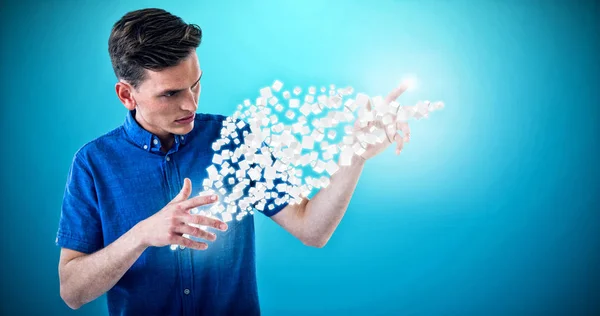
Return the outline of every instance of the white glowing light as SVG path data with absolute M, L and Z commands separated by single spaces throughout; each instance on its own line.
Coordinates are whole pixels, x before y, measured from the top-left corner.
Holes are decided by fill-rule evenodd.
M 401 84 L 406 86 L 406 90 L 408 91 L 417 89 L 417 86 L 418 82 L 415 76 L 407 76 L 402 80 Z
M 330 177 L 340 172 L 342 167 L 351 166 L 353 155 L 362 155 L 369 147 L 392 141 L 388 136 L 399 132 L 400 124 L 409 120 L 427 118 L 431 112 L 442 109 L 445 105 L 441 102 L 421 101 L 411 106 L 401 106 L 396 100 L 388 104 L 382 96 L 370 97 L 360 92 L 353 97 L 354 89 L 350 87 L 322 86 L 317 90 L 316 86 L 307 87 L 305 95 L 301 95 L 303 89 L 297 86 L 284 91 L 284 84 L 276 79 L 271 86 L 261 88 L 254 104 L 248 99 L 238 106 L 235 113 L 223 121 L 220 138 L 214 141 L 212 163 L 207 169 L 208 178 L 203 181 L 204 190 L 200 195 L 220 193 L 219 201 L 208 208 L 193 213 L 205 214 L 225 221 L 240 220 L 249 214 L 254 214 L 253 208 L 262 211 L 272 210 L 284 203 L 297 204 L 310 195 L 313 190 L 328 187 L 330 183 Z M 411 76 L 403 79 L 401 85 L 405 85 L 407 90 L 416 88 L 416 78 Z M 310 175 L 303 172 L 303 168 L 311 168 Z M 170 249 L 177 250 L 177 244 Z M 342 125 L 344 132 L 338 130 Z

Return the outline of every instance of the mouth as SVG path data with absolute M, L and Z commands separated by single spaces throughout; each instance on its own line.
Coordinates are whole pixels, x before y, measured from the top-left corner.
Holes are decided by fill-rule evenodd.
M 185 124 L 189 123 L 193 121 L 195 117 L 195 114 L 192 114 L 192 115 L 182 118 L 175 120 L 175 122 L 183 124 Z

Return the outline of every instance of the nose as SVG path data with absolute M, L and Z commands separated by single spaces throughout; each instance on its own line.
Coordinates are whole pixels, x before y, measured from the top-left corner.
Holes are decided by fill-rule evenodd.
M 192 89 L 188 89 L 181 105 L 181 109 L 185 111 L 187 111 L 195 113 L 198 107 L 198 101 L 200 93 L 201 92 L 195 93 Z

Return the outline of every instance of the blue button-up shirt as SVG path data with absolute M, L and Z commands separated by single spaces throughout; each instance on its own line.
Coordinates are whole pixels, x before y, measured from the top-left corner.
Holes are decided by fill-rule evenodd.
M 225 117 L 220 115 L 196 114 L 194 129 L 186 135 L 175 135 L 175 142 L 167 153 L 160 151 L 161 143 L 158 137 L 145 130 L 136 122 L 133 111 L 128 113 L 123 125 L 85 145 L 75 154 L 67 180 L 56 242 L 58 246 L 90 254 L 112 243 L 139 222 L 159 211 L 175 197 L 183 186 L 183 180 L 186 176 L 192 180 L 192 197 L 202 191 L 202 181 L 208 177 L 206 169 L 212 164 L 213 151 L 211 145 L 219 136 Z M 249 315 L 260 314 L 255 271 L 255 242 L 253 216 L 247 215 L 240 221 L 234 220 L 228 223 L 229 229 L 224 232 L 214 230 L 218 236 L 216 242 L 208 242 L 209 249 L 201 251 L 186 248 L 173 250 L 169 247 L 149 247 L 107 294 L 108 307 L 110 315 L 209 315 L 238 314 Z M 283 204 L 270 211 L 265 208 L 264 214 L 272 216 L 284 208 Z

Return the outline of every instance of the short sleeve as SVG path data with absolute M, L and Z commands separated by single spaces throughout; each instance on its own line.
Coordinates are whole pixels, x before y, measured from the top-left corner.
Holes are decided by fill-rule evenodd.
M 280 177 L 273 179 L 274 189 L 269 191 L 271 191 L 271 194 L 277 194 L 277 196 L 266 200 L 266 205 L 273 205 L 274 207 L 272 210 L 267 207 L 261 212 L 268 217 L 273 216 L 278 213 L 285 208 L 288 204 L 287 200 L 283 201 L 279 206 L 275 202 L 275 198 L 282 198 L 287 194 L 284 192 L 278 192 L 276 189 L 279 184 L 284 184 L 288 185 L 292 185 L 286 181 L 284 181 Z M 271 154 L 272 161 L 275 161 L 277 159 Z M 255 182 L 250 184 L 255 186 Z
M 99 214 L 98 201 L 91 170 L 80 155 L 76 154 L 74 158 L 68 174 L 62 205 L 56 241 L 57 246 L 74 250 L 86 253 L 92 253 L 102 248 L 103 246 L 102 226 Z

